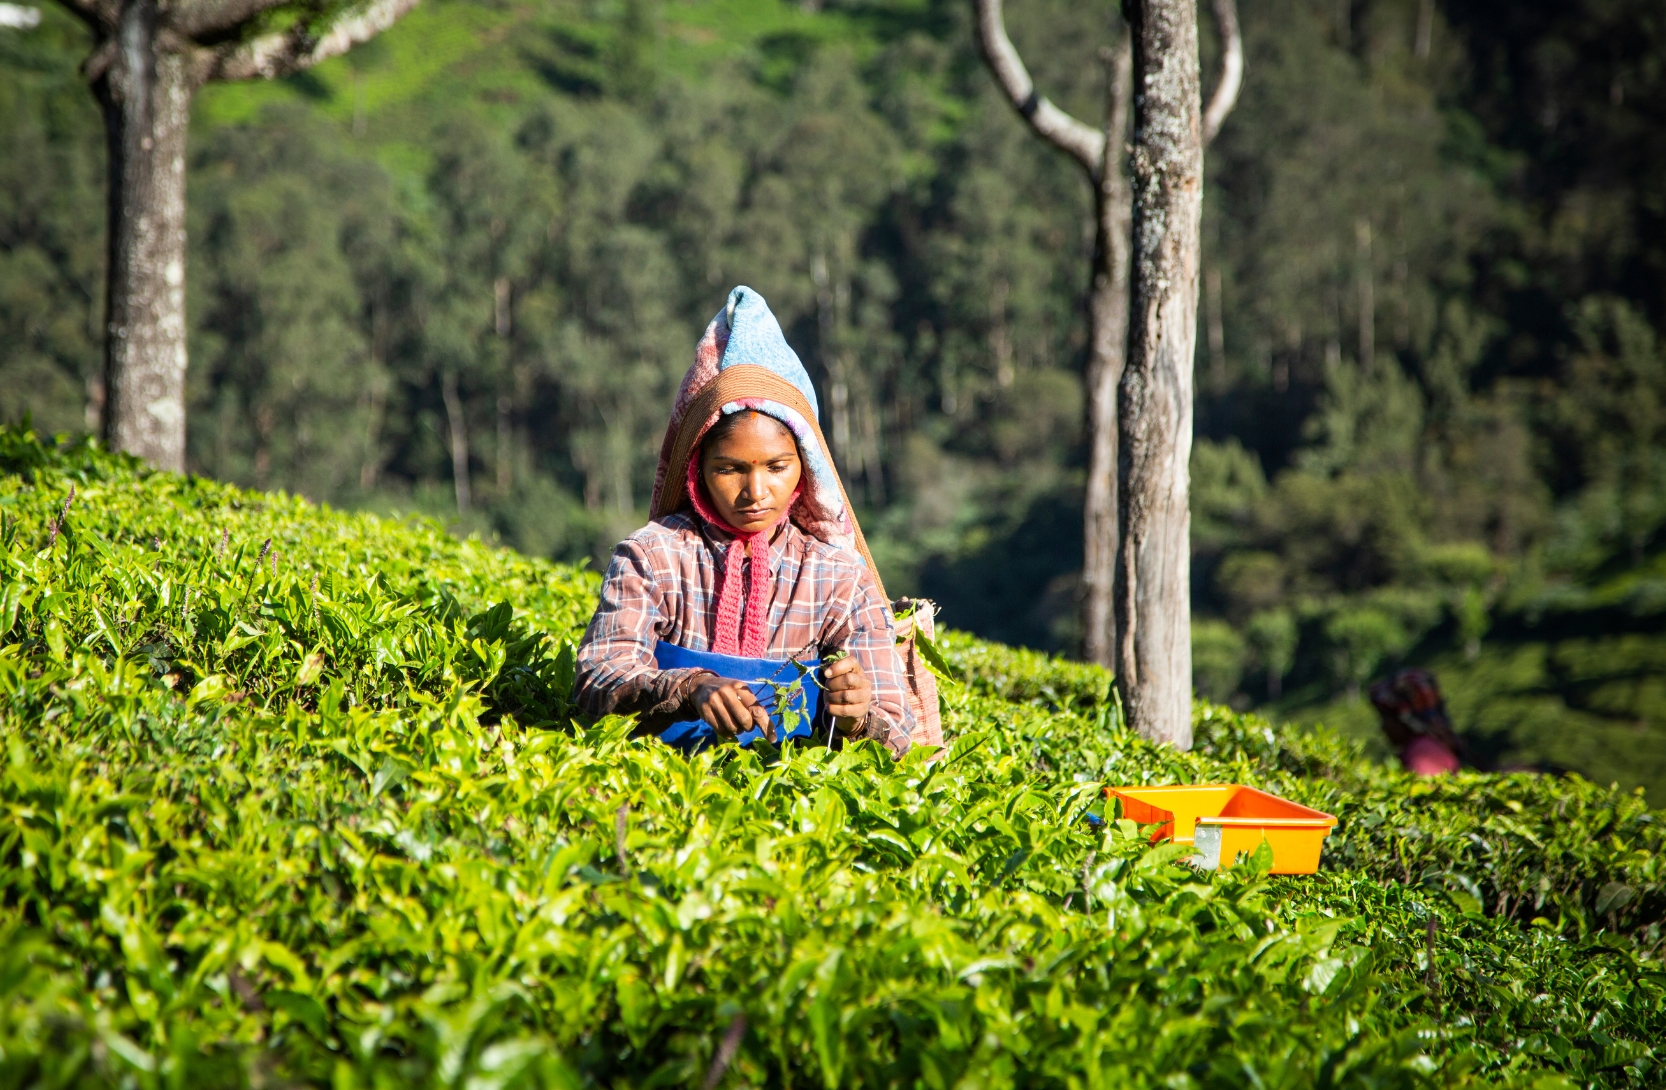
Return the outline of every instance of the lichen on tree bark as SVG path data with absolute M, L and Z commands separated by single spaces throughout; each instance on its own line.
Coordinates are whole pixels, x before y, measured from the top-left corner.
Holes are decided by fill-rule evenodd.
M 1178 0 L 1135 0 L 1129 6 L 1134 54 L 1135 117 L 1131 164 L 1133 196 L 1132 297 L 1129 348 L 1118 397 L 1122 440 L 1119 455 L 1119 541 L 1115 600 L 1118 678 L 1129 723 L 1144 736 L 1189 749 L 1191 741 L 1191 686 L 1188 475 L 1193 409 L 1192 371 L 1196 332 L 1202 193 L 1202 140 L 1196 7 Z
M 1120 672 L 1126 665 L 1121 660 L 1114 600 L 1120 543 L 1120 389 L 1129 345 L 1131 188 L 1124 170 L 1124 139 L 1131 96 L 1131 30 L 1117 49 L 1101 51 L 1107 65 L 1107 105 L 1104 129 L 1096 131 L 1056 107 L 1039 92 L 1005 30 L 1002 0 L 974 0 L 975 28 L 986 64 L 1009 101 L 1036 134 L 1076 160 L 1093 184 L 1096 234 L 1089 292 L 1089 356 L 1086 369 L 1089 461 L 1084 499 L 1083 652 L 1086 659 Z M 1195 14 L 1190 15 L 1191 130 L 1201 180 L 1201 147 L 1212 139 L 1236 103 L 1244 69 L 1241 34 L 1234 0 L 1213 0 L 1212 8 L 1221 40 L 1221 71 L 1207 111 L 1198 118 L 1197 36 Z M 1187 647 L 1183 664 L 1189 693 L 1189 621 L 1182 624 Z M 1165 213 L 1152 206 L 1153 223 L 1161 223 Z M 1190 393 L 1188 387 L 1185 412 L 1190 420 Z M 1147 118 L 1147 127 L 1166 123 Z M 1178 8 L 1170 18 L 1187 18 Z M 1185 486 L 1182 464 L 1182 505 Z
M 269 14 L 292 0 L 60 0 L 66 8 L 90 27 L 97 43 L 83 68 L 104 111 L 109 159 L 108 246 L 103 427 L 108 443 L 166 470 L 183 471 L 186 446 L 186 142 L 192 97 L 205 81 L 285 76 L 344 52 L 387 28 L 415 6 L 418 0 L 378 0 L 319 19 L 313 9 L 298 10 L 285 29 L 248 35 Z
M 135 454 L 166 470 L 184 470 L 186 341 L 185 308 L 185 149 L 192 87 L 186 57 L 157 48 L 158 13 L 156 0 L 136 0 L 123 9 L 115 33 L 117 48 L 95 89 L 105 112 L 109 142 L 110 215 L 106 345 L 106 414 L 109 439 L 116 448 Z

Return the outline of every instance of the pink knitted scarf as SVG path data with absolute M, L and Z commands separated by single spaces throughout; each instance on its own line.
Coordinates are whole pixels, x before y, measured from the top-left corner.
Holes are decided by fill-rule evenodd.
M 767 618 L 771 571 L 769 541 L 774 531 L 789 515 L 802 490 L 802 481 L 779 517 L 767 527 L 753 533 L 734 528 L 720 517 L 710 503 L 700 474 L 701 450 L 698 446 L 688 459 L 687 493 L 697 514 L 711 526 L 735 538 L 727 550 L 724 573 L 721 580 L 712 649 L 716 653 L 756 659 L 764 657 L 767 649 Z M 743 560 L 749 552 L 752 560 L 746 595 L 743 630 L 741 591 Z

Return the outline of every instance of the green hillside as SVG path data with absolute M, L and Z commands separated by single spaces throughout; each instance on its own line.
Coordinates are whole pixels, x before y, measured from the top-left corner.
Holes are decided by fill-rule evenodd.
M 1433 784 L 1404 778 L 1328 732 L 1297 736 L 1202 704 L 1195 753 L 1154 748 L 1122 729 L 1099 670 L 956 635 L 945 646 L 963 681 L 946 689 L 947 760 L 893 762 L 878 749 L 730 752 L 689 760 L 651 741 L 629 741 L 627 720 L 570 720 L 571 647 L 592 607 L 593 574 L 451 537 L 435 524 L 336 512 L 289 496 L 152 473 L 128 460 L 0 429 L 0 1083 L 9 1086 L 1247 1086 L 1661 1085 L 1666 983 L 1661 962 L 1666 824 L 1637 797 L 1574 778 L 1463 776 Z M 1319 876 L 1269 879 L 1252 858 L 1220 876 L 1197 875 L 1102 806 L 1103 782 L 1250 782 L 1339 814 Z
M 658 82 L 712 83 L 715 70 L 738 64 L 783 74 L 819 44 L 832 43 L 870 55 L 878 46 L 871 24 L 878 18 L 892 30 L 931 18 L 926 4 L 903 4 L 856 19 L 841 11 L 814 12 L 783 0 L 688 0 L 653 6 L 638 0 L 606 7 L 567 0 L 482 3 L 471 0 L 429 0 L 369 44 L 284 81 L 211 84 L 200 93 L 192 118 L 199 131 L 259 123 L 264 111 L 303 103 L 314 116 L 337 123 L 372 146 L 384 166 L 417 179 L 432 168 L 434 115 L 464 103 L 498 127 L 513 128 L 527 108 L 569 96 L 579 101 L 638 82 L 638 97 Z
M 641 63 L 662 74 L 706 77 L 714 65 L 751 54 L 761 41 L 859 39 L 861 31 L 844 12 L 815 13 L 780 0 L 684 0 L 659 6 L 649 17 L 644 4 L 622 3 L 608 7 L 567 2 L 478 4 L 465 0 L 432 0 L 416 8 L 392 29 L 368 45 L 311 69 L 299 80 L 209 85 L 195 120 L 209 126 L 252 121 L 266 105 L 293 101 L 298 90 L 336 121 L 351 122 L 355 107 L 385 116 L 420 99 L 439 101 L 460 91 L 483 101 L 515 94 L 531 99 L 550 93 L 546 75 L 564 74 L 570 83 L 603 82 L 616 54 L 613 39 L 630 33 L 632 19 L 653 21 L 637 28 L 647 38 Z M 565 73 L 551 73 L 538 45 L 566 56 Z M 903 4 L 888 13 L 889 20 L 908 20 L 911 5 Z M 586 55 L 595 61 L 589 73 L 581 67 Z M 926 15 L 924 5 L 914 5 L 918 17 Z
M 1070 655 L 1079 649 L 1089 193 L 1076 166 L 1034 137 L 995 89 L 973 43 L 967 0 L 428 0 L 369 44 L 289 80 L 205 87 L 195 101 L 188 161 L 189 469 L 351 510 L 423 512 L 533 557 L 596 561 L 644 518 L 666 412 L 700 330 L 735 283 L 764 293 L 824 396 L 823 424 L 889 587 L 943 600 L 946 622 L 984 637 Z M 1400 666 L 1433 666 L 1477 760 L 1496 767 L 1570 768 L 1666 803 L 1666 213 L 1659 195 L 1666 168 L 1666 28 L 1656 0 L 1512 4 L 1497 0 L 1264 0 L 1242 6 L 1246 71 L 1241 99 L 1208 152 L 1203 217 L 1192 474 L 1194 683 L 1208 699 L 1290 723 L 1322 722 L 1381 747 L 1362 689 Z M 102 406 L 105 135 L 80 67 L 93 45 L 84 25 L 51 3 L 33 31 L 0 30 L 0 421 L 96 433 Z M 1088 124 L 1103 116 L 1104 50 L 1124 32 L 1114 0 L 1013 0 L 1007 21 L 1041 91 Z M 1205 91 L 1215 82 L 1217 32 L 1200 8 Z

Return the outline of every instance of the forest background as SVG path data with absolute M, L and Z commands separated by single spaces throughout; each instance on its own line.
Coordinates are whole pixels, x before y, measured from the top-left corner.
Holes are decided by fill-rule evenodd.
M 1033 138 L 996 92 L 977 55 L 964 0 L 427 0 L 396 27 L 344 57 L 277 84 L 211 86 L 195 103 L 189 169 L 190 469 L 347 507 L 424 512 L 532 554 L 603 562 L 614 541 L 643 522 L 664 415 L 699 332 L 736 282 L 764 293 L 823 390 L 824 423 L 890 589 L 936 597 L 948 623 L 1012 643 L 1071 653 L 1077 648 L 1089 194 L 1073 165 Z M 1477 762 L 1572 768 L 1666 797 L 1666 106 L 1666 12 L 1653 0 L 1249 0 L 1241 6 L 1248 69 L 1240 103 L 1207 155 L 1193 502 L 1195 682 L 1207 697 L 1377 736 L 1361 686 L 1404 662 L 1435 667 Z M 35 28 L 0 28 L 0 416 L 51 431 L 95 430 L 102 410 L 103 126 L 78 69 L 88 32 L 49 3 Z M 1116 5 L 1095 0 L 1014 0 L 1008 28 L 1045 94 L 1081 118 L 1104 113 L 1103 49 L 1123 32 Z M 1216 41 L 1203 11 L 1204 73 Z

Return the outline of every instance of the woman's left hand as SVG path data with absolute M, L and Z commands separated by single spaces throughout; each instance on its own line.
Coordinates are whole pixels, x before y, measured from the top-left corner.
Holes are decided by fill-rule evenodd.
M 860 727 L 866 720 L 872 699 L 872 685 L 855 658 L 846 656 L 822 668 L 822 685 L 835 729 L 842 734 L 848 734 Z

